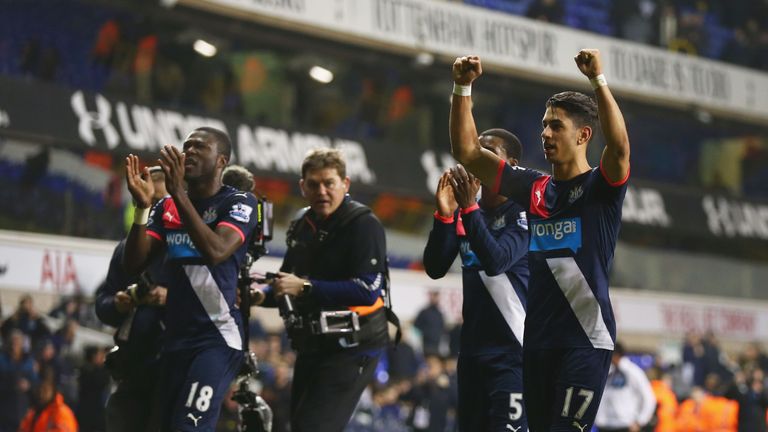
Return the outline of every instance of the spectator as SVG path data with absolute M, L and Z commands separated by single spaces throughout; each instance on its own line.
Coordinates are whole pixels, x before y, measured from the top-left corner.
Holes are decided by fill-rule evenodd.
M 616 35 L 621 38 L 630 40 L 641 43 L 648 44 L 655 43 L 654 30 L 654 23 L 657 19 L 658 8 L 655 0 L 618 0 L 613 2 L 612 19 L 616 29 Z
M 429 298 L 429 302 L 427 306 L 419 312 L 414 322 L 414 326 L 421 332 L 422 342 L 422 350 L 425 355 L 439 355 L 440 351 L 440 346 L 445 330 L 445 323 L 443 315 L 439 308 L 440 294 L 438 290 L 433 290 L 428 293 Z
M 614 349 L 605 390 L 595 418 L 595 424 L 601 432 L 606 431 L 638 432 L 650 422 L 656 407 L 656 399 L 648 379 L 642 369 L 626 357 L 623 345 L 617 341 Z
M 397 387 L 393 385 L 388 385 L 381 388 L 374 388 L 373 393 L 373 431 L 404 432 L 408 431 L 405 421 L 405 414 L 399 401 L 399 393 Z
M 50 330 L 34 307 L 33 300 L 30 295 L 23 295 L 20 300 L 18 307 L 12 316 L 7 319 L 0 327 L 0 333 L 5 341 L 13 329 L 17 329 L 21 331 L 25 337 L 25 347 L 28 352 L 38 346 L 43 339 L 50 337 L 51 333 Z
M 415 378 L 418 372 L 420 360 L 415 350 L 408 342 L 408 335 L 404 328 L 402 341 L 396 346 L 391 346 L 387 348 L 388 370 L 389 375 L 392 380 L 406 379 L 411 380 Z
M 101 25 L 99 30 L 91 52 L 91 56 L 94 64 L 100 64 L 106 67 L 111 67 L 114 60 L 115 52 L 119 43 L 121 42 L 121 32 L 119 23 L 114 19 L 109 19 Z
M 698 55 L 706 53 L 706 47 L 709 42 L 707 28 L 705 25 L 706 15 L 706 10 L 699 6 L 692 8 L 688 8 L 681 11 L 678 17 L 679 26 L 678 31 L 679 37 L 674 45 L 670 48 L 676 51 L 684 52 L 689 54 Z
M 274 364 L 275 368 L 275 374 L 274 381 L 265 386 L 262 395 L 264 399 L 272 409 L 273 413 L 273 432 L 290 432 L 289 424 L 290 414 L 291 388 L 292 383 L 291 378 L 292 372 L 289 366 L 284 363 Z
M 419 379 L 417 384 L 412 390 L 410 397 L 414 403 L 414 409 L 408 422 L 416 432 L 442 432 L 446 430 L 449 410 L 453 407 L 452 403 L 454 399 L 450 393 L 450 377 L 446 374 L 442 359 L 436 355 L 427 355 L 426 360 L 426 368 Z
M 70 407 L 65 404 L 62 396 L 57 390 L 55 374 L 51 369 L 41 371 L 41 380 L 33 389 L 31 395 L 32 407 L 28 410 L 18 432 L 78 432 L 78 424 Z
M 647 374 L 657 402 L 656 415 L 656 423 L 655 432 L 661 432 L 674 431 L 676 428 L 676 418 L 678 407 L 678 401 L 671 384 L 671 376 L 665 373 L 658 367 L 655 366 L 648 370 Z
M 77 330 L 80 327 L 76 320 L 67 319 L 59 330 L 56 331 L 52 338 L 54 345 L 59 356 L 63 358 L 78 359 L 82 356 L 75 351 L 75 345 Z
M 677 432 L 721 431 L 728 432 L 736 430 L 735 426 L 737 419 L 737 406 L 723 398 L 710 395 L 700 387 L 693 387 L 690 398 L 680 405 L 677 421 Z
M 537 20 L 557 24 L 563 24 L 564 9 L 559 0 L 534 0 L 530 5 L 525 16 Z
M 768 394 L 764 386 L 765 375 L 762 369 L 752 369 L 748 375 L 740 371 L 735 374 L 732 386 L 726 393 L 726 397 L 735 400 L 738 404 L 738 432 L 766 432 L 767 428 L 766 423 L 766 410 L 768 410 Z
M 53 318 L 66 319 L 70 319 L 76 321 L 79 325 L 91 328 L 97 328 L 101 325 L 95 315 L 94 308 L 86 300 L 84 296 L 80 293 L 76 293 L 75 295 L 62 298 L 61 302 L 47 314 Z
M 766 356 L 757 342 L 752 342 L 746 346 L 739 359 L 740 368 L 744 371 L 750 371 L 756 369 L 761 369 L 764 371 L 768 371 L 768 356 Z
M 76 341 L 76 333 L 79 326 L 77 322 L 73 320 L 66 320 L 63 326 L 55 332 L 52 339 L 59 361 L 60 367 L 60 373 L 58 381 L 58 390 L 63 396 L 66 403 L 73 406 L 76 405 L 78 394 L 78 372 L 77 368 L 80 364 L 82 360 L 82 351 L 77 350 Z
M 45 340 L 40 347 L 38 347 L 35 357 L 36 366 L 38 370 L 46 368 L 53 369 L 57 377 L 59 377 L 62 371 L 61 361 L 56 351 L 53 341 L 49 340 Z
M 664 48 L 669 47 L 673 40 L 677 39 L 677 31 L 678 25 L 677 14 L 674 5 L 668 0 L 662 0 L 659 6 L 658 40 L 658 45 Z
M 733 375 L 732 370 L 734 366 L 727 356 L 722 352 L 719 342 L 713 332 L 710 331 L 705 334 L 703 341 L 704 351 L 704 365 L 706 373 L 705 377 L 710 374 L 717 374 L 718 382 L 718 395 L 722 395 L 723 389 L 721 384 L 730 381 Z
M 700 335 L 695 332 L 689 332 L 685 338 L 682 355 L 683 363 L 683 376 L 686 386 L 703 386 L 706 373 L 704 356 L 705 350 Z
M 110 384 L 110 376 L 104 364 L 105 358 L 105 352 L 103 348 L 90 346 L 85 348 L 85 362 L 80 371 L 78 379 L 79 383 L 79 393 L 77 409 L 77 419 L 82 432 L 105 432 L 106 405 Z
M 3 350 L 0 354 L 0 432 L 16 432 L 28 406 L 27 393 L 31 386 L 37 379 L 34 362 L 24 349 L 24 334 L 18 329 L 13 329 L 4 340 Z

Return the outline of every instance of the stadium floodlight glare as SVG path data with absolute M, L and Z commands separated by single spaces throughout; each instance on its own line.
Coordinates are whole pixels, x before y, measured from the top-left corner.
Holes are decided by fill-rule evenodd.
M 414 59 L 415 64 L 420 67 L 427 67 L 433 64 L 435 59 L 433 54 L 426 52 L 419 52 Z
M 314 80 L 324 84 L 327 84 L 333 81 L 334 77 L 333 73 L 329 70 L 323 67 L 315 65 L 316 66 L 311 67 L 309 71 L 309 76 Z
M 206 41 L 201 39 L 197 39 L 194 43 L 193 47 L 196 52 L 205 57 L 213 57 L 217 52 L 217 48 L 212 44 Z

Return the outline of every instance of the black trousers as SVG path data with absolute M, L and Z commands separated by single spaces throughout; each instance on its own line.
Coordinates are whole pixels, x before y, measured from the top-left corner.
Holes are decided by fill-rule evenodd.
M 120 381 L 115 392 L 110 395 L 106 407 L 106 432 L 132 432 L 141 431 L 154 432 L 159 430 L 159 409 L 161 400 L 158 382 L 158 376 L 156 368 L 152 368 L 150 373 L 139 375 L 134 375 Z
M 383 347 L 366 350 L 359 349 L 329 353 L 299 353 L 296 361 L 292 386 L 291 411 L 291 432 L 341 432 L 347 424 L 364 389 L 373 379 L 376 367 L 384 349 Z

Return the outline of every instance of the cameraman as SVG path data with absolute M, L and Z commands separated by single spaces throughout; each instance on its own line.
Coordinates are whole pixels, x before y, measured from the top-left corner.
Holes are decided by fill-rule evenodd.
M 122 257 L 125 244 L 124 239 L 116 247 L 110 262 L 107 278 L 96 290 L 95 307 L 97 316 L 104 323 L 117 328 L 115 340 L 118 349 L 109 355 L 107 364 L 117 383 L 117 388 L 109 398 L 106 409 L 106 425 L 109 432 L 153 431 L 152 421 L 153 417 L 152 410 L 156 405 L 159 357 L 164 327 L 163 323 L 167 288 L 158 285 L 139 288 L 137 277 L 129 277 L 122 268 Z M 158 166 L 150 168 L 150 176 L 155 188 L 152 203 L 158 202 L 166 193 L 162 169 Z M 162 280 L 161 268 L 162 256 L 150 263 L 147 272 L 151 281 L 158 282 Z
M 280 304 L 292 345 L 298 354 L 295 366 L 291 395 L 291 430 L 295 432 L 318 431 L 343 431 L 365 387 L 372 381 L 377 364 L 388 341 L 387 315 L 382 295 L 387 283 L 385 232 L 381 224 L 368 207 L 354 201 L 347 195 L 350 186 L 341 152 L 331 149 L 315 149 L 308 154 L 302 163 L 300 187 L 309 207 L 292 223 L 287 236 L 288 249 L 279 273 L 266 291 L 265 307 Z M 292 313 L 285 299 L 293 302 L 295 308 Z M 342 329 L 347 332 L 335 332 L 328 328 Z

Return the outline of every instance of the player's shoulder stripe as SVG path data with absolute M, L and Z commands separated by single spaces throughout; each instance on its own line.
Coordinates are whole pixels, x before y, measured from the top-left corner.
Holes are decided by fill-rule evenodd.
M 500 188 L 502 176 L 503 171 L 506 165 L 506 161 L 502 159 L 500 159 L 498 164 L 496 176 L 494 183 L 491 189 L 493 193 L 494 193 L 498 194 Z

